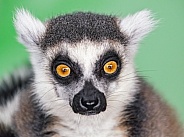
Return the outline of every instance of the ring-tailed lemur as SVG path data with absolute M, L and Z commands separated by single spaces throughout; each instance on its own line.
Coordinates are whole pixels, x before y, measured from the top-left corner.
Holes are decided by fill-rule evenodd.
M 17 31 L 19 41 L 26 46 L 30 54 L 32 69 L 21 71 L 4 82 L 1 83 L 0 92 L 0 137 L 182 137 L 182 131 L 181 127 L 175 116 L 174 112 L 168 107 L 145 81 L 137 75 L 134 66 L 134 57 L 139 43 L 142 38 L 153 29 L 157 21 L 154 20 L 150 11 L 144 10 L 121 19 L 114 16 L 103 15 L 91 13 L 78 12 L 71 14 L 62 15 L 51 19 L 43 23 L 38 19 L 34 17 L 27 11 L 23 10 L 17 10 L 14 21 L 15 27 Z

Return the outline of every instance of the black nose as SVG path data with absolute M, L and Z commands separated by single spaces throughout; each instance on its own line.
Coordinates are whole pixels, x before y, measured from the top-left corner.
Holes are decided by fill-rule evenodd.
M 91 97 L 93 98 L 89 97 L 91 98 L 82 97 L 81 100 L 80 104 L 82 108 L 83 107 L 86 108 L 88 110 L 92 110 L 96 108 L 100 105 L 100 99 L 96 97 Z
M 101 112 L 106 110 L 106 100 L 105 95 L 93 86 L 92 83 L 88 82 L 86 82 L 83 89 L 78 93 L 74 96 L 72 104 L 72 108 L 75 113 L 78 113 L 84 115 L 92 115 L 97 114 Z

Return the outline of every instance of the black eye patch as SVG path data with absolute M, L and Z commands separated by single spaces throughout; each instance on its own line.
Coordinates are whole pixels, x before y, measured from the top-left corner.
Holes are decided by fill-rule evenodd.
M 116 52 L 112 50 L 113 51 L 109 51 L 105 53 L 105 54 L 100 57 L 100 58 L 96 63 L 96 68 L 94 72 L 96 74 L 97 78 L 104 78 L 109 80 L 113 80 L 117 78 L 117 77 L 120 73 L 122 65 L 121 60 L 117 53 L 118 52 Z M 115 73 L 109 74 L 104 71 L 104 65 L 108 62 L 110 61 L 115 61 L 117 65 L 117 71 L 116 69 Z
M 51 71 L 54 77 L 59 83 L 63 85 L 67 85 L 71 83 L 71 82 L 78 81 L 79 79 L 82 75 L 81 71 L 79 70 L 81 70 L 78 64 L 78 63 L 72 61 L 67 55 L 63 56 L 64 55 L 59 55 L 59 57 L 58 55 L 52 63 L 51 66 Z M 56 69 L 58 65 L 60 65 L 63 64 L 69 67 L 70 69 L 70 74 L 66 77 L 62 77 L 59 75 L 58 74 L 56 70 Z

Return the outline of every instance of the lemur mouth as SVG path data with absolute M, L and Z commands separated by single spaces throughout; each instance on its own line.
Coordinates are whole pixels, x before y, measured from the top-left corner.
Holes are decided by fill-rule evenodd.
M 101 111 L 89 110 L 91 111 L 82 112 L 78 112 L 79 114 L 88 116 L 93 115 L 99 114 L 100 112 Z
M 87 115 L 87 116 L 99 114 L 101 112 L 105 111 L 107 106 L 106 99 L 104 93 L 101 92 L 93 86 L 90 82 L 86 82 L 84 88 L 78 93 L 74 96 L 73 101 L 71 105 L 72 109 L 73 109 L 74 113 L 78 113 L 82 115 Z

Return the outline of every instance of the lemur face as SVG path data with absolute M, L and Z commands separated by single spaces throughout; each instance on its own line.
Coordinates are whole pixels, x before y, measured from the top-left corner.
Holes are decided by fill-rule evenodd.
M 20 42 L 26 45 L 31 55 L 31 60 L 35 76 L 35 83 L 36 93 L 42 104 L 51 111 L 63 110 L 62 111 L 67 110 L 84 115 L 93 115 L 106 112 L 111 107 L 115 108 L 116 107 L 126 105 L 130 100 L 135 88 L 136 79 L 130 79 L 135 77 L 133 59 L 138 43 L 142 38 L 146 34 L 150 31 L 155 23 L 153 20 L 149 11 L 142 11 L 132 16 L 129 16 L 121 20 L 113 16 L 109 16 L 90 13 L 80 13 L 68 14 L 63 16 L 59 16 L 44 23 L 34 17 L 24 10 L 17 11 L 15 25 L 18 32 Z
M 117 85 L 120 78 L 120 74 L 123 70 L 122 68 L 125 63 L 123 59 L 123 51 L 120 55 L 117 50 L 118 44 L 116 48 L 111 44 L 107 42 L 100 43 L 96 44 L 92 42 L 84 42 L 73 45 L 69 44 L 62 45 L 62 43 L 58 46 L 54 48 L 57 52 L 53 54 L 53 50 L 48 50 L 47 55 L 51 56 L 50 63 L 50 74 L 55 85 L 57 94 L 59 98 L 64 98 L 69 101 L 69 103 L 72 108 L 74 113 L 77 113 L 86 115 L 97 114 L 101 112 L 106 110 L 107 104 L 107 97 L 114 91 L 118 89 Z

